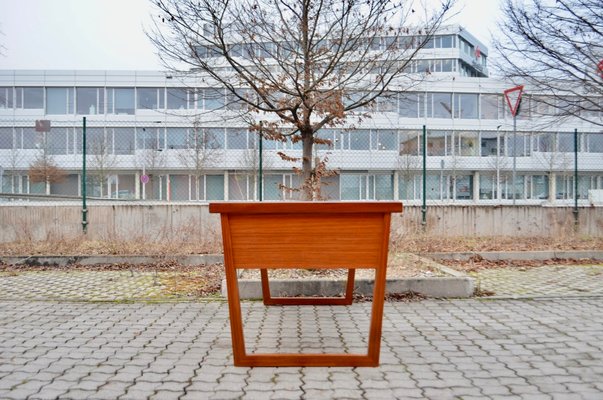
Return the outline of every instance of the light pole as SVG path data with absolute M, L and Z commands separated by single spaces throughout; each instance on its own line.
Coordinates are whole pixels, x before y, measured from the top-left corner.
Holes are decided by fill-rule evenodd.
M 500 201 L 501 200 L 500 185 L 500 165 L 501 161 L 500 144 L 500 129 L 503 125 L 498 125 L 496 129 L 496 199 Z

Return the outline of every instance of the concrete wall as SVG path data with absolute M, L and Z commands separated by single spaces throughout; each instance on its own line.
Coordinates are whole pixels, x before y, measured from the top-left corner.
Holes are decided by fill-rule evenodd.
M 151 243 L 165 241 L 195 241 L 214 244 L 220 240 L 219 217 L 209 213 L 207 205 L 186 203 L 126 204 L 107 204 L 89 205 L 88 220 L 88 238 L 92 240 L 139 240 Z M 514 206 L 429 206 L 427 213 L 427 234 L 441 236 L 555 236 L 566 235 L 573 230 L 574 219 L 571 207 Z M 17 240 L 58 240 L 79 237 L 82 231 L 82 219 L 81 206 L 74 203 L 57 203 L 50 205 L 42 203 L 25 205 L 12 203 L 0 204 L 0 242 L 11 242 Z M 403 215 L 395 215 L 392 222 L 392 238 L 400 238 L 406 234 L 421 232 L 421 208 L 417 206 L 407 206 Z M 603 236 L 603 207 L 585 207 L 579 209 L 579 235 Z

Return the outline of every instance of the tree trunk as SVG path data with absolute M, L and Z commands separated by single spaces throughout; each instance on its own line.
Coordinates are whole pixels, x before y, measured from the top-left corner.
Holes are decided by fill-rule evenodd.
M 314 199 L 313 170 L 312 154 L 313 144 L 313 133 L 311 130 L 302 133 L 302 142 L 303 146 L 302 161 L 302 188 L 303 200 L 309 201 Z

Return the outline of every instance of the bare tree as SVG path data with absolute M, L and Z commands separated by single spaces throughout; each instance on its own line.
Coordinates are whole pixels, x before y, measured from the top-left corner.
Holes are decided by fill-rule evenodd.
M 496 66 L 504 77 L 519 83 L 526 83 L 543 95 L 532 99 L 536 107 L 552 109 L 557 117 L 576 117 L 603 127 L 603 3 L 599 0 L 505 0 L 503 6 L 504 20 L 500 25 L 501 38 L 493 44 L 500 54 L 501 59 Z
M 57 164 L 52 155 L 52 149 L 50 149 L 48 141 L 47 134 L 43 133 L 40 140 L 37 145 L 38 151 L 36 156 L 29 168 L 29 178 L 31 183 L 45 183 L 45 192 L 48 196 L 50 193 L 50 186 L 54 183 L 60 183 L 65 179 L 67 174 L 65 170 L 61 169 Z
M 101 132 L 101 135 L 95 136 L 90 144 L 90 159 L 91 175 L 98 185 L 100 189 L 100 198 L 109 192 L 108 178 L 114 173 L 112 173 L 117 161 L 117 157 L 112 152 L 104 132 Z
M 198 119 L 193 122 L 193 127 L 188 131 L 186 143 L 187 149 L 178 149 L 178 157 L 182 165 L 188 170 L 190 175 L 194 178 L 197 189 L 194 199 L 198 201 L 200 179 L 206 174 L 209 167 L 213 165 L 220 156 L 221 151 L 213 146 L 207 130 L 202 128 Z
M 157 5 L 162 15 L 149 36 L 157 48 L 166 67 L 175 70 L 187 67 L 203 73 L 218 86 L 226 88 L 229 95 L 247 106 L 249 120 L 255 129 L 264 120 L 263 131 L 267 138 L 302 142 L 301 173 L 305 198 L 312 199 L 312 187 L 320 187 L 313 178 L 316 172 L 312 150 L 316 132 L 325 127 L 343 125 L 352 112 L 369 106 L 390 87 L 401 91 L 414 83 L 404 71 L 420 50 L 442 23 L 454 0 L 442 0 L 436 10 L 425 10 L 423 18 L 406 2 L 394 2 L 386 0 L 157 0 Z M 354 115 L 363 118 L 364 113 Z
M 20 168 L 19 167 L 23 161 L 25 157 L 22 150 L 13 145 L 13 148 L 11 149 L 7 159 L 7 163 L 4 170 L 5 180 L 7 176 L 10 181 L 10 193 L 17 193 L 18 189 L 18 184 L 16 188 L 17 181 L 16 183 L 17 172 Z M 2 189 L 0 187 L 0 192 Z

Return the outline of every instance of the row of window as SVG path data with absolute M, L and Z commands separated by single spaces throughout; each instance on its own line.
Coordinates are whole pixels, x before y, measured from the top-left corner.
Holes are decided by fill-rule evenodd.
M 481 173 L 478 180 L 472 175 L 453 175 L 446 173 L 428 173 L 426 177 L 426 194 L 428 200 L 473 200 L 476 192 L 481 200 L 546 200 L 550 198 L 549 175 L 517 174 L 514 185 L 510 174 L 498 176 Z M 181 201 L 244 200 L 258 199 L 258 180 L 255 174 L 231 171 L 226 176 L 222 174 L 196 176 L 176 174 L 152 175 L 145 188 L 146 199 Z M 335 200 L 394 200 L 394 174 L 343 173 L 339 176 L 327 179 L 323 188 L 322 196 Z M 68 175 L 64 181 L 46 187 L 47 183 L 31 183 L 26 175 L 6 175 L 2 181 L 2 191 L 6 193 L 45 193 L 78 196 L 80 178 L 77 174 Z M 143 192 L 135 187 L 140 184 L 133 174 L 118 174 L 102 179 L 94 175 L 89 176 L 87 190 L 88 196 L 97 197 L 131 199 Z M 265 174 L 263 182 L 263 198 L 267 200 L 287 200 L 293 198 L 294 193 L 284 188 L 296 187 L 300 181 L 296 174 Z M 404 200 L 422 200 L 423 187 L 422 176 L 418 174 L 399 174 L 397 198 Z M 574 176 L 556 175 L 555 180 L 555 200 L 574 199 Z M 603 175 L 581 175 L 578 179 L 578 199 L 587 199 L 589 190 L 603 188 Z
M 428 130 L 426 154 L 430 156 L 530 156 L 533 152 L 556 153 L 570 153 L 575 151 L 574 133 L 528 133 L 522 132 L 515 134 L 505 131 L 489 132 Z M 399 131 L 400 154 L 419 156 L 423 154 L 422 141 L 422 134 L 418 131 Z M 578 135 L 578 152 L 603 153 L 603 133 L 585 133 Z
M 243 108 L 242 102 L 234 95 L 223 89 L 209 88 L 190 89 L 186 88 L 134 88 L 46 87 L 0 87 L 0 109 L 42 109 L 49 115 L 67 115 L 121 114 L 134 115 L 137 111 L 150 110 L 216 110 L 220 109 L 239 110 Z M 441 118 L 498 120 L 510 116 L 507 105 L 503 103 L 503 96 L 498 94 L 457 93 L 447 92 L 387 92 L 372 104 L 359 109 L 360 112 L 397 112 L 403 118 Z M 555 115 L 559 113 L 579 113 L 587 117 L 596 117 L 602 115 L 598 104 L 603 105 L 603 99 L 594 98 L 588 101 L 592 103 L 581 107 L 579 99 L 570 97 L 559 99 L 545 96 L 527 95 L 522 98 L 522 106 L 517 119 L 527 119 Z M 443 68 L 450 60 L 422 60 L 412 64 L 413 68 Z M 348 93 L 344 99 L 344 104 L 350 104 L 365 96 L 363 92 Z M 249 95 L 248 91 L 241 89 L 240 96 Z M 431 67 L 425 67 L 425 63 L 432 63 Z
M 133 154 L 135 150 L 203 149 L 214 150 L 243 150 L 259 148 L 257 133 L 241 128 L 205 128 L 201 129 L 150 127 L 137 128 L 129 127 L 106 128 L 90 127 L 86 132 L 88 154 Z M 574 133 L 514 133 L 503 131 L 493 132 L 428 130 L 426 152 L 428 156 L 530 156 L 533 152 L 556 153 L 570 153 L 575 151 Z M 316 136 L 327 143 L 315 145 L 318 150 L 396 151 L 402 155 L 419 156 L 423 155 L 422 132 L 417 130 L 359 129 L 355 130 L 323 129 Z M 42 149 L 51 154 L 80 154 L 82 146 L 82 128 L 53 127 L 49 133 L 40 133 L 31 128 L 0 128 L 0 150 L 25 149 Z M 603 133 L 580 133 L 578 137 L 578 152 L 603 153 Z M 262 144 L 265 150 L 302 150 L 302 142 L 264 140 Z
M 433 37 L 426 41 L 426 37 L 419 35 L 396 36 L 386 36 L 369 39 L 370 43 L 365 42 L 364 45 L 369 45 L 371 50 L 376 51 L 382 51 L 398 49 L 407 49 L 416 48 L 424 42 L 424 48 L 428 49 L 439 48 L 455 48 L 464 41 L 455 35 L 438 35 Z M 231 45 L 228 51 L 231 57 L 239 57 L 247 59 L 262 59 L 277 58 L 284 59 L 289 57 L 294 54 L 300 54 L 298 49 L 292 44 L 285 42 L 278 43 L 270 42 L 263 43 L 238 43 Z M 220 56 L 220 52 L 215 47 L 209 46 L 201 45 L 196 47 L 196 54 L 201 58 L 211 58 Z M 355 46 L 351 43 L 343 43 L 339 39 L 331 41 L 324 40 L 315 44 L 316 48 L 322 48 L 335 50 L 341 46 Z

